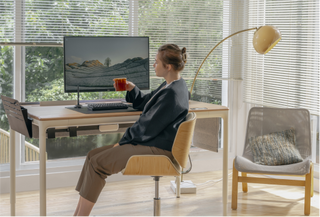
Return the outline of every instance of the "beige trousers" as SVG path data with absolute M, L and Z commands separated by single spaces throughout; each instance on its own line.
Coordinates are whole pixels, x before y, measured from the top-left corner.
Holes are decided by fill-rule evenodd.
M 124 144 L 126 145 L 116 146 L 118 147 L 113 147 L 113 145 L 105 146 L 91 150 L 87 155 L 76 189 L 82 197 L 96 204 L 96 202 L 105 184 L 105 179 L 109 176 L 117 173 L 124 169 L 129 158 L 134 155 L 163 155 L 167 156 L 173 161 L 173 156 L 170 151 L 164 150 L 154 147 L 139 145 Z

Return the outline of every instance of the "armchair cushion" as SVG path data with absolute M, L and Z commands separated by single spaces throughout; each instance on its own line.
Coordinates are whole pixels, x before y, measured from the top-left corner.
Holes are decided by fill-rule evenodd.
M 249 146 L 252 152 L 253 156 L 253 162 L 258 164 L 265 165 L 273 166 L 278 165 L 283 165 L 301 162 L 304 161 L 295 145 L 296 139 L 295 131 L 292 127 L 291 129 L 272 133 L 265 135 L 254 137 L 249 138 Z
M 242 156 L 236 156 L 235 161 L 235 167 L 238 171 L 248 173 L 272 174 L 285 175 L 304 175 L 310 172 L 310 159 L 306 158 L 301 162 L 293 164 L 282 165 L 274 166 L 262 165 L 254 163 L 249 159 L 246 158 Z

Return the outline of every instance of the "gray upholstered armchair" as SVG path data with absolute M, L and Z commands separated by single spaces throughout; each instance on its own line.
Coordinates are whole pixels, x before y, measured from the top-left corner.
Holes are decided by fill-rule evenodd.
M 233 167 L 232 198 L 232 209 L 237 209 L 237 204 L 238 182 L 242 182 L 243 192 L 247 192 L 247 183 L 259 183 L 298 186 L 305 186 L 305 206 L 304 211 L 305 215 L 310 215 L 310 200 L 313 195 L 313 168 L 311 160 L 311 145 L 310 116 L 309 111 L 305 109 L 290 109 L 276 108 L 254 107 L 249 112 L 243 156 L 236 156 Z M 304 180 L 300 180 L 265 178 L 246 177 L 248 173 L 280 175 L 301 176 L 306 178 Z M 238 171 L 242 172 L 242 176 L 238 176 Z

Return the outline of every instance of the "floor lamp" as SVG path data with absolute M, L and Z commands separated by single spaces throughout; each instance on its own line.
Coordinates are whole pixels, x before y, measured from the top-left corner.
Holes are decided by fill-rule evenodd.
M 253 45 L 256 51 L 257 52 L 261 54 L 265 54 L 269 52 L 281 39 L 281 34 L 279 30 L 273 26 L 266 25 L 266 26 L 257 27 L 243 30 L 234 33 L 230 35 L 222 40 L 217 44 L 212 49 L 207 55 L 204 59 L 199 67 L 195 76 L 190 90 L 190 94 L 192 94 L 192 91 L 198 74 L 201 68 L 205 61 L 212 52 L 217 47 L 223 42 L 227 39 L 233 36 L 243 32 L 254 30 L 256 30 L 253 37 Z
M 266 26 L 257 27 L 243 30 L 234 33 L 230 35 L 222 40 L 217 44 L 212 49 L 207 55 L 204 59 L 199 67 L 193 80 L 193 82 L 189 93 L 191 98 L 192 91 L 198 74 L 201 68 L 208 57 L 216 47 L 217 47 L 223 42 L 227 39 L 233 36 L 243 32 L 254 30 L 256 30 L 253 36 L 253 46 L 258 53 L 261 54 L 265 54 L 269 52 L 281 39 L 281 34 L 279 30 L 273 26 L 266 25 Z M 223 200 L 223 215 L 227 215 L 226 202 L 227 204 L 227 199 L 224 195 Z M 227 189 L 227 185 L 228 185 L 227 181 L 223 180 L 223 189 Z M 187 184 L 187 188 L 191 186 L 191 188 L 195 188 L 195 187 L 192 182 L 188 183 L 185 184 Z M 227 153 L 229 151 L 225 149 L 229 146 L 225 147 L 223 151 Z M 223 174 L 223 178 L 227 175 Z M 180 186 L 183 187 L 183 185 Z

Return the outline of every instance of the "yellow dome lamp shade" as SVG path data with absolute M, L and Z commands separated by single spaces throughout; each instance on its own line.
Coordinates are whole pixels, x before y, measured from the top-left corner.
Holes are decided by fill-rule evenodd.
M 273 26 L 271 26 L 265 25 L 267 26 L 262 26 L 258 28 L 254 34 L 253 39 L 253 45 L 256 51 L 257 52 L 261 54 L 265 54 L 269 52 L 281 39 L 281 34 L 279 30 Z
M 193 82 L 191 86 L 190 93 L 191 95 L 198 74 L 201 68 L 208 57 L 216 47 L 217 47 L 226 40 L 231 37 L 240 33 L 253 30 L 256 30 L 253 37 L 253 45 L 256 51 L 260 54 L 265 54 L 269 52 L 281 39 L 281 34 L 279 30 L 273 26 L 265 25 L 267 26 L 256 27 L 239 31 L 234 33 L 223 39 L 218 43 L 214 46 L 204 59 L 199 67 L 193 80 Z

